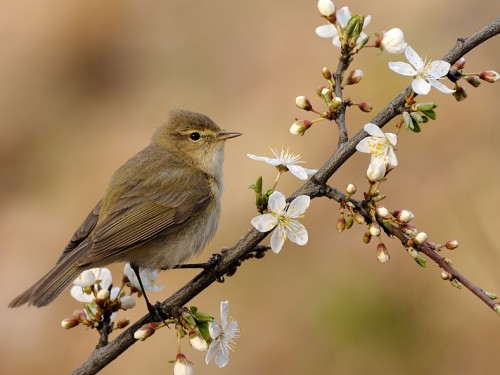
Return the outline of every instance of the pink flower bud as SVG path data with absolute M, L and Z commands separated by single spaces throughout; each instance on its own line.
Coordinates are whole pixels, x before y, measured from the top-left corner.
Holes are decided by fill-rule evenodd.
M 426 233 L 424 232 L 420 232 L 414 237 L 413 242 L 420 245 L 421 244 L 422 244 L 426 241 L 428 237 Z
M 349 85 L 357 84 L 358 83 L 362 80 L 363 76 L 363 71 L 359 69 L 354 69 L 356 70 L 351 71 L 349 75 L 346 80 L 346 84 Z
M 481 71 L 479 76 L 480 78 L 481 79 L 490 83 L 494 83 L 496 81 L 500 78 L 500 75 L 495 71 Z
M 296 99 L 296 106 L 301 109 L 308 111 L 312 110 L 312 106 L 310 102 L 307 97 L 303 96 L 298 96 Z
M 383 263 L 387 262 L 390 258 L 389 254 L 385 245 L 386 244 L 380 243 L 377 245 L 377 249 L 376 254 L 378 260 Z
M 456 70 L 462 70 L 464 68 L 465 64 L 465 59 L 466 58 L 462 57 L 454 63 L 451 68 L 451 69 Z
M 358 108 L 363 112 L 367 113 L 371 112 L 373 108 L 371 104 L 367 102 L 361 102 L 357 104 Z
M 79 321 L 76 319 L 70 318 L 66 318 L 61 322 L 61 326 L 66 329 L 69 329 L 75 327 L 79 324 Z
M 395 211 L 395 213 L 396 219 L 401 223 L 407 223 L 411 221 L 414 217 L 414 216 L 411 211 L 407 210 L 402 210 L 396 213 Z

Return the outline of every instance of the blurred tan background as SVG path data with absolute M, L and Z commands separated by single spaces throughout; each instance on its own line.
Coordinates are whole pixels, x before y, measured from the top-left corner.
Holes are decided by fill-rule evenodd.
M 296 95 L 313 97 L 324 65 L 334 69 L 337 50 L 326 40 L 315 36 L 313 28 L 322 24 L 313 1 L 148 1 L 44 1 L 3 2 L 0 8 L 0 82 L 0 178 L 1 320 L 0 359 L 3 374 L 69 373 L 90 355 L 97 341 L 97 333 L 80 327 L 65 332 L 59 322 L 80 305 L 66 292 L 47 308 L 6 309 L 8 302 L 50 269 L 73 232 L 101 196 L 113 170 L 148 143 L 151 134 L 172 108 L 192 109 L 207 114 L 224 128 L 242 132 L 244 136 L 227 143 L 223 216 L 217 236 L 198 261 L 234 242 L 250 228 L 250 220 L 255 214 L 252 191 L 246 189 L 260 173 L 269 187 L 276 174 L 270 166 L 247 159 L 246 153 L 270 156 L 269 146 L 290 146 L 302 154 L 308 168 L 320 167 L 336 145 L 337 130 L 322 123 L 304 137 L 292 137 L 287 131 L 295 116 L 304 116 L 294 105 Z M 500 344 L 500 319 L 466 290 L 458 291 L 440 279 L 438 267 L 419 268 L 396 242 L 386 239 L 392 261 L 380 265 L 375 256 L 375 245 L 363 246 L 361 226 L 340 234 L 335 229 L 339 206 L 324 199 L 314 200 L 304 221 L 311 239 L 305 248 L 287 243 L 279 256 L 271 253 L 261 260 L 248 262 L 224 284 L 214 285 L 192 303 L 218 315 L 219 302 L 227 298 L 242 330 L 237 350 L 224 370 L 204 363 L 204 355 L 184 344 L 184 350 L 198 374 L 389 374 L 494 373 Z M 459 269 L 484 289 L 500 293 L 499 198 L 498 102 L 500 86 L 483 83 L 478 90 L 467 86 L 469 97 L 463 104 L 433 90 L 427 99 L 439 102 L 438 121 L 423 126 L 421 135 L 402 132 L 398 154 L 400 164 L 382 189 L 388 196 L 387 207 L 412 209 L 416 225 L 438 243 L 457 238 L 461 247 L 449 255 Z M 450 0 L 421 2 L 403 7 L 400 0 L 387 0 L 376 5 L 361 1 L 349 1 L 351 11 L 372 15 L 369 33 L 400 27 L 415 50 L 434 59 L 442 57 L 459 37 L 466 37 L 500 14 L 500 4 L 490 1 L 484 7 Z M 390 73 L 386 62 L 404 60 L 404 55 L 381 54 L 370 48 L 352 64 L 366 73 L 362 83 L 345 91 L 354 101 L 370 101 L 376 112 L 410 82 L 407 78 Z M 103 370 L 103 374 L 131 373 L 168 374 L 176 351 L 175 332 L 164 329 L 147 341 L 138 343 Z M 466 71 L 500 70 L 500 39 L 496 38 L 467 55 Z M 353 182 L 362 192 L 368 155 L 356 155 L 329 182 L 340 189 Z M 160 283 L 166 287 L 152 299 L 163 299 L 195 275 L 190 271 L 163 272 Z M 352 109 L 348 116 L 351 135 L 373 116 Z M 290 195 L 301 183 L 289 174 L 284 176 L 278 190 Z M 142 300 L 135 309 L 121 314 L 134 320 L 146 312 Z M 116 279 L 123 266 L 112 266 Z

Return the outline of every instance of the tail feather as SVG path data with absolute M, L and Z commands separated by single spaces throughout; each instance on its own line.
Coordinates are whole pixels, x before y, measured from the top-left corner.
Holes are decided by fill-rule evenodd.
M 32 305 L 38 307 L 46 306 L 50 303 L 83 271 L 91 267 L 78 265 L 79 260 L 81 259 L 82 255 L 86 253 L 92 242 L 83 243 L 83 244 L 69 254 L 64 258 L 50 271 L 36 283 L 9 303 L 8 307 L 12 308 L 19 307 L 25 304 Z

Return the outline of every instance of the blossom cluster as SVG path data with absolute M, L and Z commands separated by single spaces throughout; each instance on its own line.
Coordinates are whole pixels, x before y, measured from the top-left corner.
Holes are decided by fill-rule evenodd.
M 72 328 L 80 324 L 93 328 L 100 328 L 106 319 L 112 322 L 118 310 L 127 310 L 132 308 L 137 304 L 133 295 L 136 291 L 138 294 L 141 288 L 135 273 L 127 262 L 124 270 L 124 277 L 120 286 L 113 286 L 112 275 L 109 269 L 105 268 L 94 268 L 84 271 L 73 281 L 73 285 L 70 291 L 71 296 L 79 302 L 84 304 L 83 309 L 75 311 L 72 318 L 67 318 L 62 321 L 62 326 L 67 329 Z M 140 275 L 143 282 L 144 289 L 150 291 L 158 291 L 164 287 L 156 285 L 158 275 L 157 271 L 141 270 Z M 122 328 L 128 324 L 128 319 L 118 321 L 114 328 Z M 126 292 L 125 287 L 129 287 L 131 292 Z

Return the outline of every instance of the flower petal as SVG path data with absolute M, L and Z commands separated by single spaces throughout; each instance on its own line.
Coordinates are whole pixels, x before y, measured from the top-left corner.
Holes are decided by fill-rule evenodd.
M 109 287 L 112 283 L 112 275 L 110 270 L 106 268 L 100 268 L 98 273 L 97 278 L 101 282 L 99 284 L 101 289 L 108 289 Z
M 267 232 L 271 230 L 276 226 L 278 222 L 276 218 L 271 214 L 267 213 L 268 214 L 263 214 L 253 218 L 251 222 L 254 228 L 263 233 Z
M 228 355 L 230 353 L 224 353 L 224 351 L 223 350 L 219 350 L 216 355 L 215 360 L 216 365 L 220 368 L 225 367 L 228 363 L 229 362 Z M 221 346 L 221 348 L 224 348 L 224 346 Z
M 429 83 L 437 89 L 442 92 L 446 94 L 450 94 L 454 92 L 455 92 L 455 90 L 448 88 L 448 87 L 437 80 L 433 79 L 429 79 Z
M 293 232 L 288 234 L 288 239 L 294 243 L 301 246 L 306 244 L 309 239 L 306 228 L 301 224 L 299 223 L 298 222 L 299 226 L 296 231 Z
M 268 207 L 270 211 L 280 215 L 283 213 L 286 206 L 286 200 L 284 194 L 278 191 L 274 191 L 269 197 L 268 203 Z
M 248 157 L 252 159 L 257 161 L 261 161 L 265 162 L 274 166 L 280 165 L 280 161 L 276 159 L 272 159 L 267 157 L 263 157 L 250 154 L 247 154 Z
M 346 6 L 339 9 L 336 14 L 337 18 L 337 22 L 339 23 L 342 28 L 346 27 L 351 17 L 351 14 L 348 7 Z
M 225 329 L 225 335 L 228 337 L 232 338 L 237 337 L 238 331 L 239 333 L 238 325 L 237 321 L 233 320 L 227 324 L 227 325 Z
M 413 66 L 417 71 L 419 71 L 423 68 L 424 64 L 423 60 L 422 59 L 411 46 L 407 46 L 405 50 L 405 55 L 408 60 Z
M 274 253 L 278 254 L 281 250 L 286 238 L 283 228 L 279 225 L 273 232 L 272 236 L 271 237 L 271 248 Z
M 221 332 L 219 324 L 215 321 L 211 321 L 209 324 L 209 333 L 211 338 L 215 340 L 215 339 L 219 337 Z
M 220 306 L 221 318 L 221 324 L 224 331 L 226 328 L 229 315 L 229 301 L 225 300 L 227 301 L 222 301 Z
M 74 285 L 70 290 L 70 292 L 71 296 L 79 302 L 85 303 L 89 303 L 93 301 L 95 297 L 94 296 L 93 294 L 88 294 L 83 291 L 82 287 Z
M 210 360 L 211 361 L 218 351 L 218 342 L 216 341 L 212 341 L 207 352 L 206 358 L 205 360 L 206 364 L 209 364 Z
M 333 38 L 332 43 L 333 45 L 339 48 L 341 47 L 340 37 L 338 35 Z
M 395 72 L 402 75 L 407 76 L 413 76 L 417 75 L 417 71 L 409 64 L 404 62 L 389 62 L 388 64 L 390 69 Z
M 396 167 L 398 165 L 398 161 L 394 150 L 391 146 L 388 151 L 387 158 L 388 156 L 388 162 L 390 166 L 390 168 Z
M 372 136 L 382 138 L 386 137 L 385 136 L 385 135 L 381 129 L 376 125 L 372 123 L 366 123 L 363 128 L 366 132 Z
M 446 76 L 449 71 L 451 65 L 448 62 L 444 61 L 436 60 L 438 61 L 432 61 L 428 70 L 427 71 L 429 78 L 433 79 L 434 78 L 440 78 Z
M 367 27 L 370 24 L 371 20 L 371 15 L 369 15 L 365 17 L 364 20 L 363 25 L 363 29 Z
M 371 139 L 371 137 L 366 137 L 360 141 L 356 146 L 356 149 L 360 152 L 367 153 L 371 153 L 371 148 L 369 144 Z
M 414 92 L 421 95 L 425 95 L 429 93 L 431 86 L 428 82 L 421 78 L 417 78 L 412 81 L 412 88 Z
M 286 166 L 293 175 L 302 180 L 306 180 L 308 177 L 308 176 L 304 168 L 303 167 L 292 164 L 287 164 Z
M 290 203 L 290 204 L 287 210 L 287 216 L 293 218 L 297 218 L 299 217 L 306 211 L 310 204 L 310 197 L 306 195 L 301 195 L 297 197 Z
M 338 35 L 338 33 L 334 25 L 330 24 L 326 25 L 323 25 L 316 28 L 315 31 L 317 35 L 323 38 L 333 38 Z
M 392 146 L 396 146 L 397 142 L 397 135 L 393 133 L 385 133 L 385 136 L 389 142 Z
M 287 235 L 288 239 L 298 245 L 305 245 L 308 241 L 308 234 L 306 229 L 301 223 L 295 222 L 294 224 L 293 230 L 288 230 Z

